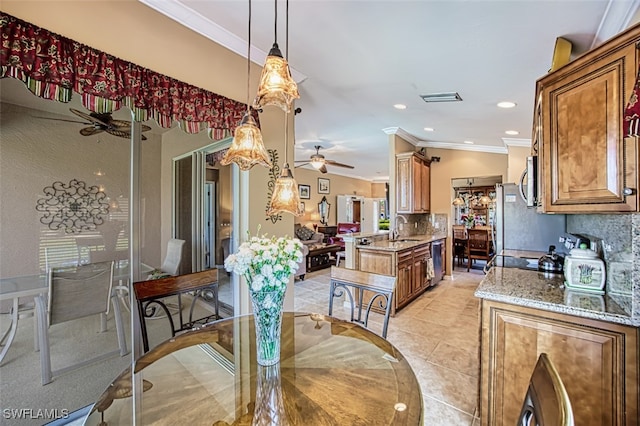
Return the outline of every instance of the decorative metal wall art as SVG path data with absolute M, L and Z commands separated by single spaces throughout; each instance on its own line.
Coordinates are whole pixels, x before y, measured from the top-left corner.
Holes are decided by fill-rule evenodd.
M 278 157 L 277 150 L 271 149 L 267 149 L 272 165 L 273 165 L 269 172 L 270 179 L 267 184 L 268 188 L 267 197 L 266 213 L 270 210 L 272 197 L 275 186 L 276 181 L 280 174 L 280 167 L 278 164 Z M 277 221 L 283 219 L 280 213 L 272 215 L 267 215 L 267 220 L 271 220 L 274 225 Z
M 87 186 L 86 183 L 73 178 L 68 185 L 58 181 L 43 189 L 44 196 L 37 200 L 36 210 L 43 213 L 40 222 L 46 225 L 52 230 L 63 230 L 67 233 L 73 234 L 93 230 L 104 222 L 109 212 L 109 202 L 106 194 L 97 186 Z

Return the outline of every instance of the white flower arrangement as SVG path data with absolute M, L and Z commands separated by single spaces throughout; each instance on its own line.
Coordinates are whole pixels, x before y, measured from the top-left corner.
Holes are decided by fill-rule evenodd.
M 229 255 L 224 262 L 225 269 L 238 275 L 244 275 L 252 292 L 285 290 L 289 277 L 298 269 L 298 265 L 302 260 L 302 244 L 298 238 L 258 236 L 251 236 L 246 242 L 241 244 L 236 253 Z

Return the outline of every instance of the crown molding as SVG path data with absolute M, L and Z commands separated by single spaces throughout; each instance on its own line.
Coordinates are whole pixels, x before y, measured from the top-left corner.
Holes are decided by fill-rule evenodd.
M 381 130 L 388 135 L 394 134 L 398 136 L 415 146 L 422 142 L 422 141 L 407 132 L 403 129 L 399 127 L 388 127 Z
M 506 154 L 509 152 L 505 146 L 500 147 L 496 146 L 478 145 L 465 144 L 445 142 L 438 142 L 430 141 L 428 142 L 420 142 L 417 146 L 425 147 L 430 148 L 447 149 L 468 151 L 481 152 L 501 154 Z
M 594 48 L 616 35 L 630 26 L 631 22 L 639 8 L 640 4 L 640 0 L 625 1 L 613 0 L 609 0 L 608 4 L 602 19 L 591 44 L 590 49 Z
M 502 138 L 502 140 L 505 146 L 510 147 L 508 146 L 527 147 L 531 147 L 531 139 L 517 138 Z
M 138 0 L 138 1 L 197 33 L 247 59 L 247 41 L 241 38 L 182 3 L 178 0 L 173 1 L 161 0 Z M 251 61 L 263 67 L 268 53 L 251 45 Z M 289 66 L 292 76 L 296 83 L 300 83 L 307 79 L 307 76 L 297 70 L 290 65 Z

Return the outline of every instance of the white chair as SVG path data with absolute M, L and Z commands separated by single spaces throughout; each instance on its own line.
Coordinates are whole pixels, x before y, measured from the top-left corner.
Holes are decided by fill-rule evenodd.
M 40 353 L 42 381 L 43 385 L 50 383 L 53 377 L 102 360 L 113 356 L 119 353 L 121 357 L 128 354 L 119 303 L 112 287 L 114 261 L 83 265 L 69 268 L 52 268 L 47 272 L 48 286 L 48 296 L 39 295 L 35 298 Z M 101 332 L 106 331 L 106 321 L 110 306 L 110 301 L 113 307 L 119 349 L 104 354 L 54 371 L 51 364 L 51 357 L 49 341 L 49 327 L 66 322 L 94 315 L 101 315 Z
M 182 257 L 182 253 L 185 240 L 177 239 L 169 239 L 167 247 L 167 252 L 164 260 L 160 269 L 164 272 L 169 275 L 174 276 L 178 275 Z

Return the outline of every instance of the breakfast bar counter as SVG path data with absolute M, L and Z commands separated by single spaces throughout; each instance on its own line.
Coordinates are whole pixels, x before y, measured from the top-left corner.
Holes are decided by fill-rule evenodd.
M 474 295 L 479 298 L 507 303 L 515 305 L 535 308 L 616 323 L 627 325 L 636 325 L 629 314 L 615 301 L 609 296 L 569 290 L 564 287 L 564 279 L 562 274 L 555 274 L 511 268 L 492 267 L 478 287 Z
M 475 296 L 480 298 L 480 369 L 481 425 L 516 424 L 535 364 L 542 353 L 553 363 L 563 382 L 570 400 L 576 425 L 639 425 L 639 389 L 640 329 L 628 312 L 608 295 L 572 291 L 564 287 L 564 275 L 538 271 L 493 266 L 476 289 Z

